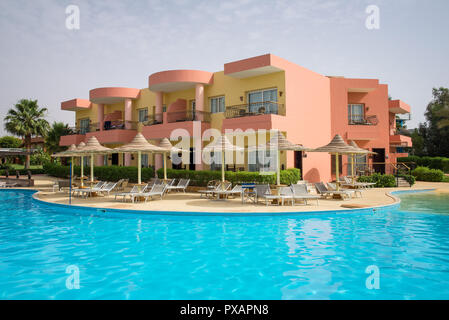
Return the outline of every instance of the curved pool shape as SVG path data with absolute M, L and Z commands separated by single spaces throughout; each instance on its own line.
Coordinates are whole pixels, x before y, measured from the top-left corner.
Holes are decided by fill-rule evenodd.
M 32 200 L 30 191 L 0 190 L 0 299 L 448 299 L 449 292 L 449 217 L 441 214 L 423 213 L 420 209 L 438 207 L 432 194 L 401 195 L 407 213 L 393 208 L 372 212 L 354 211 L 350 213 L 303 214 L 286 216 L 198 216 L 131 215 L 120 217 L 112 217 L 92 211 L 48 205 Z M 449 197 L 438 197 L 438 203 L 447 207 Z M 72 289 L 79 269 L 79 289 Z M 376 287 L 376 270 L 379 270 L 379 289 L 367 287 Z M 418 212 L 409 209 L 418 200 Z M 367 268 L 375 273 L 366 273 Z

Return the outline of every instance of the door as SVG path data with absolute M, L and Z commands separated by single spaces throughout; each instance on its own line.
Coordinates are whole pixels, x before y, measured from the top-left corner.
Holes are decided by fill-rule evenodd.
M 294 164 L 295 168 L 300 169 L 301 173 L 301 177 L 303 174 L 303 152 L 301 151 L 294 151 Z
M 194 161 L 194 148 L 190 148 L 190 159 L 189 170 L 195 170 L 196 167 Z
M 373 157 L 373 170 L 377 173 L 385 174 L 385 149 L 383 148 L 374 148 L 371 150 L 377 154 L 374 154 Z
M 113 153 L 112 155 L 111 164 L 114 165 L 118 165 L 119 163 L 119 154 L 117 153 Z

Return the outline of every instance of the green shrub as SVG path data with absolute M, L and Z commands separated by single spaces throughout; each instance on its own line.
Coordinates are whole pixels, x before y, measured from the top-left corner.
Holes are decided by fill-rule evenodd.
M 181 170 L 167 169 L 167 177 L 179 179 L 181 178 L 190 179 L 190 185 L 195 186 L 206 186 L 209 181 L 214 180 L 221 180 L 221 171 L 213 171 L 207 170 L 197 171 Z M 276 184 L 276 174 L 261 174 L 258 172 L 247 172 L 243 171 L 237 172 L 226 171 L 225 174 L 225 179 L 235 184 L 249 182 L 253 182 L 263 184 Z M 288 169 L 281 171 L 281 184 L 287 184 L 296 183 L 300 178 L 300 169 Z M 158 178 L 163 178 L 163 169 L 159 169 L 157 172 Z
M 94 168 L 94 175 L 98 180 L 107 181 L 111 181 L 115 182 L 121 179 L 129 179 L 129 181 L 134 183 L 137 182 L 137 167 L 106 166 L 99 166 Z M 68 178 L 70 173 L 70 166 L 63 166 L 49 163 L 44 165 L 44 172 L 49 175 L 61 178 Z M 142 168 L 141 175 L 142 173 L 142 181 L 147 181 L 154 177 L 154 172 L 152 168 Z M 74 174 L 80 177 L 81 173 L 81 166 L 74 166 Z M 90 175 L 90 167 L 84 167 L 84 175 Z
M 364 182 L 375 183 L 377 184 L 373 187 L 380 187 L 378 188 L 387 187 L 396 187 L 396 178 L 392 175 L 384 175 L 379 173 L 375 173 L 369 176 L 362 176 L 357 179 L 358 182 Z
M 410 156 L 408 157 L 401 157 L 397 159 L 398 162 L 411 163 L 415 163 L 417 167 L 418 166 L 427 167 L 431 169 L 436 169 L 441 170 L 446 173 L 449 173 L 449 158 L 441 157 L 428 157 Z
M 45 170 L 41 168 L 31 168 L 29 169 L 20 169 L 18 170 L 20 175 L 27 175 L 28 170 L 30 171 L 32 175 L 40 174 L 44 174 L 45 172 Z M 8 167 L 8 168 L 0 170 L 0 175 L 4 176 L 6 172 L 6 169 L 8 169 L 10 177 L 15 176 L 17 170 L 12 167 Z
M 413 186 L 416 182 L 416 178 L 412 175 L 405 174 L 401 174 L 397 176 L 404 178 L 410 185 L 411 186 Z
M 430 169 L 427 167 L 420 166 L 413 170 L 412 173 L 413 176 L 417 178 L 415 179 L 419 181 L 440 182 L 443 181 L 444 175 L 443 171 L 442 171 L 438 169 Z

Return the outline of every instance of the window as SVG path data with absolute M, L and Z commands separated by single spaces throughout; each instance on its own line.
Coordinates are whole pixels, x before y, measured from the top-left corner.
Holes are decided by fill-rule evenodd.
M 80 134 L 85 134 L 89 132 L 90 124 L 90 119 L 88 118 L 84 119 L 81 119 L 80 122 Z
M 278 114 L 277 95 L 277 89 L 268 89 L 266 90 L 261 90 L 250 92 L 248 94 L 248 98 L 249 112 L 259 113 L 274 114 Z
M 211 113 L 218 113 L 225 112 L 225 97 L 223 96 L 219 97 L 210 98 L 210 103 Z
M 336 159 L 336 155 L 331 155 L 331 172 L 332 174 L 336 174 L 336 162 L 335 164 Z M 339 155 L 339 170 L 340 176 L 342 173 L 342 155 Z
M 355 155 L 354 158 L 354 172 L 355 174 L 366 171 L 367 167 L 367 156 L 365 155 Z M 353 156 L 348 156 L 348 158 L 347 171 L 348 175 L 352 175 L 351 164 L 351 157 Z
M 149 159 L 148 154 L 142 154 L 141 157 L 141 163 L 142 167 L 143 167 L 147 168 L 149 165 Z
M 269 150 L 262 151 L 258 151 L 252 151 L 248 152 L 248 170 L 251 172 L 261 171 L 264 172 L 271 172 L 276 171 L 277 167 L 276 159 L 277 159 L 276 155 L 277 151 L 273 151 L 272 155 Z
M 348 104 L 348 118 L 349 124 L 360 124 L 364 123 L 364 105 L 362 104 Z
M 140 123 L 144 122 L 148 120 L 148 109 L 146 108 L 142 108 L 144 109 L 139 109 L 138 112 L 138 120 Z

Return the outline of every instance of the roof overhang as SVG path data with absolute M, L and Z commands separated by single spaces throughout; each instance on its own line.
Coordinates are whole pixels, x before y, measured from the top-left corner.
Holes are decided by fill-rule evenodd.
M 389 112 L 396 114 L 406 114 L 411 112 L 411 107 L 407 104 L 404 102 L 400 100 L 389 100 Z
M 266 54 L 264 55 L 255 57 L 237 61 L 228 63 L 224 65 L 224 74 L 232 77 L 241 79 L 246 78 L 284 71 L 285 70 L 276 64 L 276 57 L 270 54 Z
M 102 88 L 98 88 L 91 90 L 89 94 L 91 102 L 98 104 L 113 104 L 121 102 L 127 99 L 137 99 L 140 94 L 140 89 L 133 88 L 115 87 L 106 87 Z
M 61 103 L 61 110 L 72 111 L 77 111 L 89 109 L 91 108 L 91 103 L 89 100 L 83 99 L 76 99 L 78 98 L 66 101 L 65 101 Z
M 149 76 L 149 82 L 148 86 L 151 91 L 156 92 L 171 92 L 190 89 L 195 88 L 197 84 L 209 85 L 213 83 L 213 73 L 205 71 L 197 70 L 169 70 L 155 73 Z

